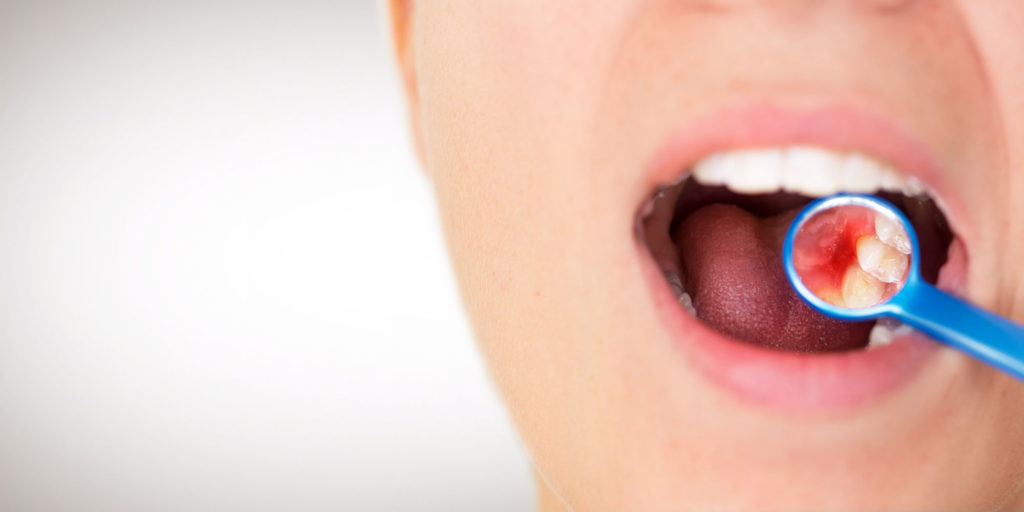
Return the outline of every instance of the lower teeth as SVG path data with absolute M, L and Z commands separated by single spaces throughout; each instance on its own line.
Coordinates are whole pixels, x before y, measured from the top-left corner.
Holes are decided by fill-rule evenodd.
M 684 289 L 680 277 L 673 271 L 669 270 L 665 270 L 664 275 L 679 304 L 692 316 L 696 318 L 696 311 L 691 297 Z
M 696 317 L 696 310 L 693 304 L 692 298 L 690 297 L 688 293 L 684 292 L 678 296 L 678 302 L 691 316 Z
M 870 332 L 869 337 L 868 348 L 874 348 L 890 344 L 896 339 L 910 334 L 914 331 L 910 326 L 891 319 L 881 319 L 875 325 Z

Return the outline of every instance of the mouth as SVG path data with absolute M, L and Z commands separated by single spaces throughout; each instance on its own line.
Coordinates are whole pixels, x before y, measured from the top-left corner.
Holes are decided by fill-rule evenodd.
M 811 132 L 805 131 L 808 117 L 749 111 L 743 116 L 748 125 L 770 119 L 766 130 L 736 137 L 733 128 L 702 129 L 703 142 L 691 140 L 656 173 L 661 180 L 637 208 L 636 236 L 656 274 L 654 287 L 663 293 L 663 307 L 685 351 L 712 379 L 746 397 L 791 406 L 847 405 L 875 397 L 907 380 L 937 344 L 896 321 L 845 322 L 820 314 L 798 297 L 786 278 L 781 255 L 786 229 L 802 207 L 814 199 L 844 192 L 875 194 L 898 206 L 914 225 L 919 237 L 922 278 L 947 289 L 962 281 L 967 257 L 944 209 L 949 200 L 937 192 L 936 180 L 913 144 L 879 144 L 880 122 L 831 113 L 814 115 Z M 851 279 L 840 288 L 852 300 L 865 291 L 863 279 Z M 859 265 L 870 267 L 872 258 L 866 254 Z M 879 269 L 862 268 L 867 275 Z

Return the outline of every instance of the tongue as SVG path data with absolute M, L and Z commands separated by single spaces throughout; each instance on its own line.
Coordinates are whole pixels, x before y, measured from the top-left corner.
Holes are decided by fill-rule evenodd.
M 786 279 L 781 258 L 781 251 L 786 230 L 798 211 L 794 209 L 772 217 L 760 218 L 734 205 L 714 204 L 702 208 L 685 218 L 674 233 L 674 239 L 680 252 L 688 291 L 692 297 L 698 318 L 722 333 L 757 345 L 793 351 L 811 352 L 855 349 L 865 347 L 872 323 L 848 323 L 829 318 L 815 311 L 798 297 Z

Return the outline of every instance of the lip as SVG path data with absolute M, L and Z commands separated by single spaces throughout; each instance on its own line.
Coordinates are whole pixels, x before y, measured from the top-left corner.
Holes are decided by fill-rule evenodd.
M 637 239 L 643 270 L 654 297 L 655 307 L 684 358 L 712 383 L 744 401 L 758 405 L 794 410 L 831 410 L 851 408 L 877 400 L 903 386 L 921 373 L 930 357 L 942 347 L 939 343 L 918 333 L 895 339 L 891 344 L 868 350 L 811 354 L 780 351 L 749 344 L 720 335 L 690 315 L 681 308 L 641 237 Z M 919 179 L 933 196 L 958 237 L 962 240 L 962 203 L 943 178 L 939 167 L 924 146 L 891 121 L 857 109 L 832 106 L 813 110 L 790 110 L 774 105 L 755 105 L 743 108 L 732 108 L 701 118 L 677 131 L 659 150 L 645 175 L 647 194 L 675 180 L 699 158 L 715 152 L 739 148 L 797 145 L 812 145 L 867 154 L 884 161 L 905 175 Z M 962 284 L 966 269 L 965 257 L 951 258 L 940 272 L 938 287 L 949 290 Z

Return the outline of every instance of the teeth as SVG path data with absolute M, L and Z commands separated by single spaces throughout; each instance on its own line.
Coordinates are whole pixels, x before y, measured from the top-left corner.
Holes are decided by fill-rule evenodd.
M 876 324 L 870 332 L 867 346 L 870 348 L 882 346 L 891 343 L 894 337 L 893 331 L 882 325 Z
M 914 331 L 910 326 L 898 322 L 892 323 L 887 323 L 880 320 L 871 330 L 869 336 L 868 348 L 874 348 L 886 345 L 892 342 L 894 339 L 908 335 Z
M 778 189 L 784 162 L 782 152 L 770 150 L 760 150 L 758 151 L 746 151 L 739 155 L 729 179 L 725 183 L 728 188 L 734 192 L 748 194 L 771 193 Z
M 880 303 L 885 293 L 885 284 L 863 270 L 857 265 L 850 265 L 843 278 L 841 295 L 842 294 L 843 307 L 854 309 L 874 306 Z
M 696 311 L 691 296 L 685 292 L 680 278 L 676 272 L 669 270 L 664 270 L 663 273 L 671 289 L 677 298 L 680 305 L 693 316 L 696 316 Z
M 840 184 L 843 189 L 850 192 L 867 193 L 874 192 L 883 185 L 887 183 L 888 173 L 874 160 L 858 154 L 852 154 L 847 157 L 840 175 Z
M 678 296 L 678 301 L 681 306 L 692 316 L 696 317 L 697 313 L 691 298 L 688 293 L 684 292 Z
M 907 177 L 904 181 L 901 190 L 905 195 L 912 196 L 920 195 L 925 193 L 925 187 L 916 177 Z
M 683 285 L 682 285 L 680 277 L 674 271 L 670 270 L 664 270 L 663 272 L 666 279 L 668 283 L 674 294 L 678 297 L 679 295 L 684 293 Z
M 815 148 L 805 147 L 796 147 L 789 150 L 786 156 L 785 165 L 782 175 L 782 188 L 786 191 L 812 196 L 822 196 L 831 195 L 839 191 L 840 184 L 839 180 L 843 169 L 843 157 L 835 153 Z
M 903 192 L 909 195 L 915 195 L 920 192 L 915 186 L 911 186 L 909 181 L 915 179 L 911 177 L 904 178 L 891 169 L 882 169 L 879 177 L 880 189 L 890 192 Z M 913 193 L 907 193 L 912 189 L 916 191 Z
M 907 234 L 901 226 L 883 215 L 876 215 L 875 220 L 875 233 L 882 243 L 895 249 L 904 254 L 911 254 L 911 245 Z
M 744 152 L 736 151 L 738 152 L 715 154 L 710 156 L 700 161 L 694 168 L 693 173 L 695 180 L 699 183 L 710 186 L 721 185 L 725 185 L 732 175 L 739 174 L 735 172 L 738 163 L 742 158 L 741 154 Z
M 820 148 L 807 146 L 796 146 L 787 148 L 774 148 L 731 151 L 713 154 L 697 163 L 692 171 L 696 182 L 709 186 L 723 185 L 734 192 L 749 194 L 764 194 L 785 191 L 816 197 L 827 196 L 841 191 L 871 193 L 882 190 L 913 195 L 919 195 L 925 190 L 919 180 L 904 176 L 874 159 L 858 153 L 845 154 Z
M 879 237 L 872 235 L 867 235 L 859 238 L 856 245 L 856 252 L 859 266 L 873 277 L 884 283 L 901 283 L 905 278 L 909 264 L 909 256 L 884 243 Z
M 823 300 L 829 303 L 837 306 L 844 307 L 844 300 L 840 291 L 830 287 L 826 288 L 822 288 L 814 291 L 815 295 L 816 295 Z

